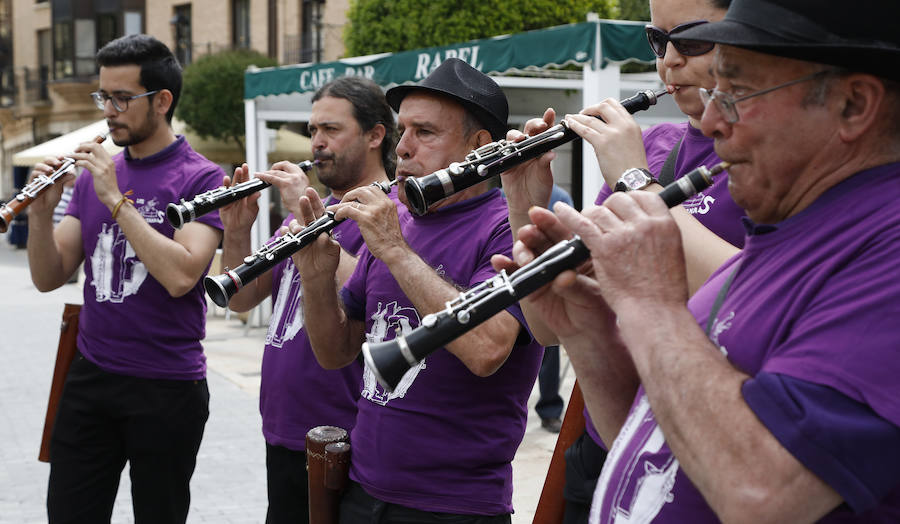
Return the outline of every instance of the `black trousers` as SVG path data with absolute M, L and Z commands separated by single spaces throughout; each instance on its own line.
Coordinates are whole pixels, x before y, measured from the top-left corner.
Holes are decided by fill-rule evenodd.
M 307 470 L 306 452 L 293 450 L 280 446 L 274 446 L 266 443 L 267 486 L 268 498 L 268 507 L 266 519 L 266 524 L 307 524 L 309 519 L 308 476 Z
M 471 524 L 508 524 L 512 521 L 509 514 L 490 516 L 467 515 L 446 513 L 427 512 L 385 502 L 370 495 L 357 483 L 350 480 L 350 484 L 341 501 L 339 523 L 344 524 Z
M 78 353 L 71 366 L 60 402 L 50 447 L 50 471 L 47 504 L 49 524 L 93 524 L 109 522 L 124 465 L 129 461 L 135 524 L 183 524 L 187 516 L 190 500 L 189 482 L 195 467 L 196 457 L 209 413 L 209 395 L 206 380 L 188 381 L 148 379 L 113 374 L 103 371 Z
M 559 392 L 560 382 L 560 357 L 559 346 L 548 346 L 545 347 L 538 378 L 540 396 L 535 406 L 536 413 L 543 419 L 561 418 L 564 402 Z
M 564 524 L 587 524 L 594 491 L 607 455 L 607 451 L 595 443 L 586 430 L 565 452 L 566 469 L 564 493 L 565 505 Z

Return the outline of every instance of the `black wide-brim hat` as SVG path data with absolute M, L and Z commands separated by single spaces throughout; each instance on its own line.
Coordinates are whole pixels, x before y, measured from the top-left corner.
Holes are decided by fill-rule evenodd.
M 672 37 L 676 40 L 697 40 L 739 47 L 767 54 L 842 67 L 852 71 L 868 73 L 895 80 L 900 80 L 900 31 L 897 26 L 900 15 L 900 0 L 858 0 L 845 4 L 820 0 L 734 0 L 722 21 L 695 26 Z
M 390 106 L 398 113 L 402 100 L 409 94 L 415 91 L 435 93 L 456 100 L 472 113 L 475 117 L 491 134 L 494 140 L 500 140 L 506 136 L 508 115 L 509 111 L 506 96 L 495 81 L 460 59 L 450 58 L 441 63 L 436 69 L 418 84 L 397 86 L 387 90 L 386 97 Z

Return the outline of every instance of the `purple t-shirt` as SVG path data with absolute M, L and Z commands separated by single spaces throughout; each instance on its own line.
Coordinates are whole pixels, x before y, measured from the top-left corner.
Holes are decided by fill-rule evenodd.
M 140 261 L 109 210 L 95 195 L 92 175 L 85 173 L 78 177 L 67 213 L 80 220 L 85 262 L 84 304 L 79 321 L 78 348 L 86 358 L 108 372 L 139 377 L 190 380 L 205 378 L 206 364 L 200 340 L 204 339 L 206 303 L 201 278 L 189 292 L 174 299 Z M 165 206 L 220 186 L 225 173 L 222 169 L 191 149 L 184 137 L 179 136 L 177 141 L 152 156 L 140 159 L 131 158 L 127 149 L 114 157 L 118 185 L 122 191 L 133 190 L 132 199 L 136 208 L 154 229 L 170 239 L 175 231 L 165 217 Z M 223 227 L 217 211 L 200 217 L 198 221 L 218 229 Z
M 274 305 L 262 361 L 260 393 L 260 409 L 263 435 L 268 443 L 300 451 L 305 450 L 305 436 L 311 428 L 322 425 L 331 425 L 350 430 L 354 427 L 363 368 L 359 362 L 334 370 L 326 370 L 319 365 L 311 348 L 304 324 L 302 305 L 302 287 L 299 275 L 290 257 L 275 266 L 272 275 L 272 296 Z M 331 235 L 347 253 L 358 254 L 364 245 L 357 223 L 346 219 L 335 227 Z M 336 199 L 330 197 L 323 202 L 326 206 L 337 203 Z M 395 188 L 389 196 L 398 203 Z M 294 216 L 290 214 L 282 225 L 287 225 Z
M 897 342 L 900 337 L 900 284 L 897 280 L 896 262 L 900 257 L 900 217 L 894 207 L 900 196 L 900 163 L 864 171 L 830 189 L 808 208 L 775 226 L 752 226 L 743 251 L 719 269 L 689 302 L 689 308 L 704 329 L 712 305 L 727 276 L 741 263 L 708 335 L 735 367 L 756 378 L 782 376 L 832 390 L 869 408 L 878 423 L 900 427 L 900 371 Z M 642 389 L 638 394 L 623 429 L 613 445 L 596 490 L 591 514 L 591 524 L 613 522 L 617 514 L 641 515 L 645 522 L 700 523 L 718 521 L 671 453 Z M 805 434 L 798 438 L 797 429 L 820 426 L 805 419 L 825 417 L 814 409 L 797 415 L 797 421 L 772 418 L 757 391 L 752 402 L 746 386 L 742 391 L 751 408 L 779 441 L 801 462 L 842 495 L 847 503 L 826 516 L 821 522 L 896 522 L 900 516 L 900 474 L 895 466 L 884 460 L 886 450 L 900 448 L 896 435 L 888 446 L 872 446 L 861 431 L 844 446 L 829 446 L 830 435 Z M 771 402 L 790 403 L 790 399 L 776 394 Z M 851 428 L 867 419 L 854 415 Z M 842 426 L 837 432 L 848 434 Z
M 674 179 L 678 179 L 699 166 L 703 165 L 710 168 L 721 161 L 714 151 L 714 140 L 703 135 L 701 131 L 684 122 L 676 124 L 665 123 L 654 126 L 644 131 L 643 135 L 649 170 L 657 177 L 672 149 L 682 138 L 674 168 Z M 746 214 L 732 199 L 728 193 L 727 172 L 714 177 L 713 185 L 683 203 L 683 207 L 706 227 L 720 237 L 739 248 L 744 245 L 745 232 L 741 219 Z M 591 422 L 586 408 L 584 412 L 587 432 L 596 443 L 606 447 Z M 595 203 L 600 206 L 613 191 L 604 183 Z
M 366 369 L 356 426 L 351 435 L 353 450 L 351 477 L 378 499 L 425 511 L 489 515 L 512 513 L 512 460 L 524 434 L 528 401 L 540 364 L 543 349 L 524 330 L 506 362 L 491 377 L 477 377 L 455 356 L 445 349 L 439 349 L 406 374 L 397 388 L 389 395 L 378 385 L 371 370 Z M 401 213 L 401 226 L 405 240 L 439 275 L 463 288 L 470 288 L 496 275 L 490 264 L 491 254 L 511 254 L 512 240 L 506 204 L 498 189 L 419 217 Z M 405 296 L 386 265 L 364 250 L 355 271 L 341 292 L 350 317 L 366 321 L 367 341 L 373 343 L 394 339 L 396 327 L 407 333 L 420 324 L 421 316 Z M 506 310 L 525 326 L 522 312 L 516 304 Z

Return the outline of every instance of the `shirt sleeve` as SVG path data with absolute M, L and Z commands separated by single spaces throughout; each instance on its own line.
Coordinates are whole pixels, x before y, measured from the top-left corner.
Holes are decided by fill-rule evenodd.
M 340 291 L 340 295 L 345 311 L 349 318 L 365 322 L 366 318 L 365 312 L 366 304 L 366 276 L 369 266 L 372 261 L 372 256 L 368 249 L 363 247 L 354 270 Z
M 92 186 L 86 186 L 91 180 L 91 173 L 85 169 L 82 169 L 75 182 L 70 200 L 66 210 L 66 214 L 71 215 L 76 218 L 81 219 L 80 215 L 82 206 L 81 201 L 86 191 L 92 192 Z
M 788 451 L 800 462 L 838 492 L 857 514 L 874 507 L 900 485 L 896 471 L 900 470 L 900 428 L 880 416 L 865 404 L 856 401 L 832 388 L 779 374 L 763 372 L 745 382 L 741 390 L 745 400 L 760 420 Z

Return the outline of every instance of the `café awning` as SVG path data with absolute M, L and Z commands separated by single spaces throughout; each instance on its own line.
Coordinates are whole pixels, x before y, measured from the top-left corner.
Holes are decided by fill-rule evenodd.
M 13 165 L 30 167 L 48 157 L 55 157 L 73 152 L 78 145 L 91 140 L 99 135 L 108 131 L 105 119 L 96 122 L 19 152 L 13 155 Z M 118 153 L 122 148 L 114 144 L 111 140 L 107 139 L 103 144 L 105 149 L 112 154 Z
M 384 88 L 400 84 L 417 82 L 425 77 L 447 58 L 455 57 L 464 60 L 486 74 L 497 75 L 516 72 L 537 71 L 571 65 L 583 66 L 590 63 L 596 56 L 596 41 L 599 36 L 601 56 L 598 65 L 603 68 L 610 64 L 637 62 L 652 63 L 655 59 L 647 45 L 642 22 L 602 20 L 594 22 L 585 22 L 437 47 L 351 58 L 325 63 L 292 65 L 248 71 L 245 75 L 244 99 L 287 94 L 313 92 L 326 83 L 340 76 L 365 76 Z

